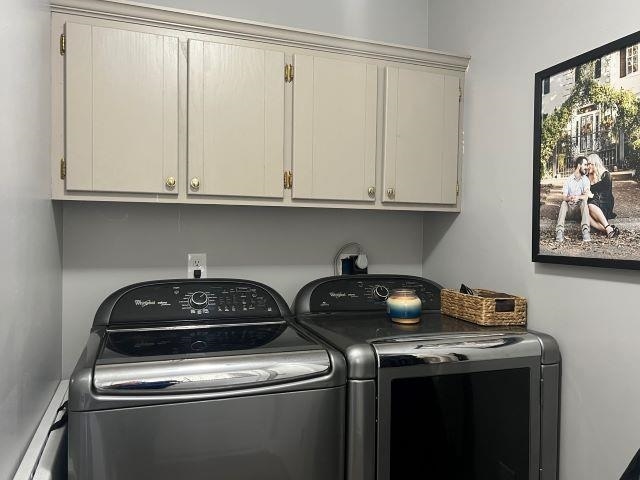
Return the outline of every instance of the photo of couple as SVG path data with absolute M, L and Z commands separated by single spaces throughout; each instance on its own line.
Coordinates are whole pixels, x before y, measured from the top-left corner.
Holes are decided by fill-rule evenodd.
M 568 176 L 557 179 L 542 180 L 540 186 L 540 254 L 640 261 L 640 184 L 632 177 L 635 172 L 621 171 L 609 172 L 601 157 L 596 153 L 576 156 L 571 163 L 573 170 Z
M 577 156 L 574 162 L 574 173 L 564 182 L 562 200 L 556 226 L 556 242 L 564 242 L 565 222 L 568 216 L 580 221 L 582 242 L 591 242 L 591 228 L 609 238 L 617 237 L 620 233 L 619 228 L 609 223 L 609 219 L 617 217 L 613 210 L 615 200 L 612 190 L 611 175 L 606 169 L 600 157 L 596 154 L 591 154 L 587 157 Z
M 640 267 L 640 32 L 536 74 L 536 84 L 534 166 L 533 258 L 537 261 L 632 268 Z

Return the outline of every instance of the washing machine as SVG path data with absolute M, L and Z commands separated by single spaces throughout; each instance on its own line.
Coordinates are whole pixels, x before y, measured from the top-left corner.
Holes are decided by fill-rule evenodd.
M 69 479 L 96 480 L 142 479 L 307 480 L 343 479 L 344 473 L 344 451 L 346 363 L 343 356 L 333 348 L 312 337 L 292 321 L 291 312 L 282 297 L 272 289 L 257 282 L 229 279 L 151 281 L 128 286 L 110 295 L 98 309 L 85 348 L 70 379 L 69 404 Z
M 419 478 L 479 480 L 556 480 L 558 475 L 558 432 L 561 358 L 558 343 L 548 335 L 518 326 L 484 327 L 440 314 L 440 284 L 424 278 L 400 275 L 349 275 L 316 279 L 301 289 L 293 306 L 299 324 L 341 351 L 348 364 L 346 449 L 346 479 L 351 480 L 395 480 L 405 478 Z M 386 312 L 386 298 L 395 289 L 413 290 L 423 303 L 420 321 L 414 324 L 392 323 Z

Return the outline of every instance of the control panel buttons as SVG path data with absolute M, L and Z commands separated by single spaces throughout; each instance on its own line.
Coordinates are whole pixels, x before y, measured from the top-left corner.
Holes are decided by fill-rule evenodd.
M 189 304 L 194 308 L 199 309 L 207 305 L 208 300 L 206 292 L 198 291 L 194 292 L 189 300 Z
M 225 316 L 236 315 L 252 315 L 271 314 L 277 310 L 266 296 L 262 295 L 255 289 L 246 288 L 244 289 L 239 289 L 231 287 L 214 287 L 209 290 L 200 290 L 185 292 L 184 296 L 179 303 L 181 309 L 196 315 L 225 314 Z
M 138 322 L 163 322 L 207 319 L 214 321 L 237 317 L 273 317 L 281 313 L 276 299 L 266 290 L 256 286 L 227 281 L 202 280 L 197 282 L 173 283 L 155 283 L 134 288 L 122 295 L 113 307 L 109 323 L 118 324 Z
M 388 288 L 382 285 L 376 285 L 373 289 L 373 295 L 376 300 L 380 300 L 382 301 L 386 300 L 389 295 L 389 291 Z
M 440 286 L 426 279 L 404 276 L 382 276 L 372 275 L 370 276 L 336 277 L 335 279 L 315 285 L 308 295 L 308 308 L 310 312 L 351 311 L 381 311 L 386 310 L 385 300 L 390 296 L 390 292 L 396 289 L 409 289 L 414 290 L 422 302 L 423 310 L 440 311 Z

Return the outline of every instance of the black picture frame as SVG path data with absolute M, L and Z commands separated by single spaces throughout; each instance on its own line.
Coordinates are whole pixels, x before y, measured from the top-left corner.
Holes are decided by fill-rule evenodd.
M 557 253 L 550 253 L 547 248 L 541 248 L 541 242 L 543 234 L 541 213 L 543 204 L 542 200 L 545 188 L 541 155 L 542 147 L 543 111 L 543 87 L 548 94 L 552 77 L 562 74 L 567 74 L 571 69 L 575 74 L 575 82 L 578 83 L 578 73 L 575 72 L 585 65 L 595 65 L 593 71 L 598 72 L 602 67 L 602 62 L 605 57 L 611 57 L 622 50 L 640 43 L 640 31 L 638 31 L 545 69 L 535 74 L 534 100 L 533 161 L 532 224 L 532 262 L 640 270 L 640 235 L 634 237 L 637 241 L 637 254 L 626 258 L 617 258 L 600 255 L 589 254 L 588 249 L 585 255 L 581 255 Z M 567 138 L 573 138 L 571 145 L 575 144 L 580 137 L 578 122 L 575 123 L 576 137 L 571 137 L 572 133 L 568 133 Z M 543 232 L 548 245 L 548 225 Z M 572 113 L 571 120 L 577 119 L 577 115 Z M 640 195 L 636 203 L 640 206 Z M 640 45 L 637 50 L 640 57 Z M 545 165 L 549 164 L 549 160 L 545 160 Z M 623 61 L 620 57 L 618 65 Z M 640 176 L 637 172 L 635 179 Z M 555 233 L 555 224 L 552 225 Z M 550 222 L 547 217 L 546 223 Z

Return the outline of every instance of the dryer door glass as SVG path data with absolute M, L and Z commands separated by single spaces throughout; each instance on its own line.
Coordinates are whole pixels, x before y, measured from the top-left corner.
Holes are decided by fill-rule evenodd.
M 469 480 L 524 479 L 529 477 L 530 368 L 514 368 L 512 369 L 412 378 L 397 378 L 391 381 L 390 458 L 390 479 L 413 478 L 417 472 L 422 472 L 430 478 L 457 478 Z

